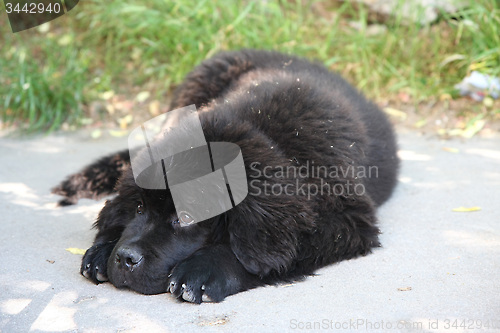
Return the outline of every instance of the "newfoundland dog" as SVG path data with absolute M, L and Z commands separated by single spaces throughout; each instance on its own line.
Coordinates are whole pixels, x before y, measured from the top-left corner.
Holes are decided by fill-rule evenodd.
M 203 62 L 190 73 L 176 91 L 170 110 L 195 104 L 206 142 L 229 142 L 240 147 L 249 192 L 245 199 L 226 212 L 197 223 L 189 213 L 176 211 L 170 189 L 148 189 L 137 185 L 128 150 L 104 157 L 63 181 L 53 192 L 63 196 L 60 205 L 74 204 L 81 198 L 97 198 L 116 193 L 115 197 L 106 202 L 95 223 L 98 232 L 94 242 L 83 257 L 81 273 L 96 284 L 108 280 L 117 287 L 129 288 L 146 295 L 169 292 L 177 298 L 196 303 L 204 301 L 220 302 L 227 296 L 262 285 L 295 280 L 311 274 L 320 267 L 368 253 L 379 245 L 375 209 L 389 198 L 395 185 L 399 163 L 394 132 L 384 113 L 341 78 L 321 65 L 294 56 L 269 51 L 243 50 L 221 53 Z M 176 131 L 165 134 L 165 140 L 175 140 Z

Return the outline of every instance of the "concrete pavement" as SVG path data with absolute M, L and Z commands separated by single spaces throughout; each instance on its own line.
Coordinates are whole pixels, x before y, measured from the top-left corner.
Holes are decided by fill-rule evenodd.
M 91 226 L 104 201 L 81 200 L 78 205 L 64 208 L 55 207 L 56 198 L 49 190 L 63 178 L 99 156 L 127 146 L 123 138 L 107 137 L 94 140 L 85 132 L 23 138 L 0 137 L 0 332 L 190 332 L 194 331 L 255 332 L 367 331 L 429 331 L 444 332 L 477 331 L 489 324 L 491 333 L 500 330 L 500 138 L 441 141 L 437 138 L 399 130 L 400 155 L 403 161 L 399 185 L 391 200 L 379 210 L 382 247 L 366 257 L 347 261 L 321 269 L 316 275 L 298 283 L 260 288 L 229 297 L 220 304 L 205 303 L 200 305 L 178 302 L 168 294 L 147 296 L 124 290 L 118 290 L 108 283 L 96 286 L 79 275 L 81 255 L 69 253 L 66 248 L 89 248 L 95 234 Z M 451 210 L 462 206 L 482 208 L 473 212 L 455 212 Z

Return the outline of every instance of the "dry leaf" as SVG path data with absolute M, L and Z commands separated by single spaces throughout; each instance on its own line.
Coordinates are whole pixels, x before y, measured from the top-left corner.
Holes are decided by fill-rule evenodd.
M 453 54 L 448 56 L 440 63 L 440 67 L 443 67 L 448 64 L 452 62 L 466 59 L 466 56 L 461 54 Z
M 427 120 L 426 119 L 422 119 L 418 121 L 413 125 L 417 128 L 420 128 L 426 125 L 427 124 Z
M 482 129 L 486 123 L 486 121 L 481 119 L 475 121 L 463 131 L 462 136 L 466 138 L 470 138 L 472 137 Z
M 100 137 L 101 137 L 102 133 L 102 131 L 98 129 L 94 130 L 93 130 L 90 135 L 92 139 L 96 139 Z
M 115 107 L 113 105 L 109 104 L 107 104 L 105 108 L 106 108 L 107 112 L 111 115 L 114 115 L 115 111 Z
M 439 96 L 439 100 L 442 101 L 452 100 L 452 96 L 449 94 L 442 94 Z
M 407 114 L 405 112 L 392 108 L 388 107 L 383 109 L 385 113 L 386 113 L 391 116 L 397 118 L 404 120 L 407 118 Z
M 490 108 L 494 106 L 494 100 L 490 97 L 485 97 L 483 101 L 483 105 L 484 105 L 488 108 Z
M 136 95 L 136 101 L 140 103 L 144 102 L 145 101 L 150 97 L 150 93 L 148 91 L 144 91 L 139 93 Z
M 58 40 L 58 44 L 62 46 L 65 46 L 70 44 L 73 40 L 73 36 L 69 34 L 65 34 Z
M 111 91 L 107 91 L 100 94 L 99 97 L 104 100 L 108 100 L 112 98 L 115 94 L 113 90 L 109 90 Z
M 114 137 L 122 137 L 128 134 L 128 131 L 124 130 L 109 130 L 109 134 Z
M 124 117 L 119 119 L 119 125 L 122 130 L 125 130 L 130 123 L 132 122 L 133 118 L 133 116 L 132 115 L 128 115 Z
M 160 113 L 160 102 L 157 100 L 153 101 L 149 104 L 149 111 L 152 116 L 158 116 Z
M 438 134 L 441 135 L 456 136 L 460 136 L 466 138 L 471 138 L 485 127 L 486 121 L 481 119 L 479 119 L 472 122 L 465 124 L 459 122 L 456 126 L 463 126 L 463 128 L 454 128 L 449 130 L 445 129 L 438 129 Z
M 50 29 L 50 22 L 49 22 L 42 24 L 37 28 L 38 32 L 43 33 L 47 33 Z
M 473 206 L 475 207 L 460 207 L 452 209 L 452 211 L 457 212 L 470 212 L 477 211 L 481 210 L 481 208 L 477 206 Z
M 66 248 L 65 250 L 73 254 L 80 255 L 84 255 L 86 251 L 85 249 L 75 248 Z
M 453 153 L 459 153 L 459 149 L 450 147 L 443 147 L 442 150 Z
M 94 120 L 95 119 L 89 118 L 83 118 L 79 120 L 80 124 L 85 125 L 89 125 L 93 124 Z

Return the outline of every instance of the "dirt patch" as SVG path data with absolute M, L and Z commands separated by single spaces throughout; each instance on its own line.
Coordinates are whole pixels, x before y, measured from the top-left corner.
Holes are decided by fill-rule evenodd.
M 430 100 L 418 103 L 412 103 L 401 98 L 397 97 L 390 100 L 380 102 L 379 105 L 386 110 L 392 122 L 397 126 L 401 126 L 427 134 L 434 134 L 443 138 L 458 137 L 468 138 L 474 136 L 490 136 L 500 132 L 500 100 L 493 101 L 493 105 L 489 106 L 466 97 L 456 99 Z

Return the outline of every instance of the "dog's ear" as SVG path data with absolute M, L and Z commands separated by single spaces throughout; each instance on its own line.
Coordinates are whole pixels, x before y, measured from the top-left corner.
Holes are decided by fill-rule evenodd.
M 109 230 L 119 229 L 122 230 L 134 217 L 141 198 L 138 187 L 135 184 L 131 170 L 129 169 L 124 172 L 123 176 L 118 182 L 117 187 L 118 195 L 111 200 L 107 200 L 104 206 L 100 212 L 93 226 L 94 228 L 98 229 L 100 233 Z
M 317 231 L 318 224 L 329 223 L 328 229 L 324 225 L 320 228 L 324 234 L 325 239 L 331 239 L 331 243 L 320 245 L 325 247 L 330 262 L 367 254 L 373 247 L 380 246 L 378 239 L 379 230 L 376 226 L 375 207 L 370 197 L 366 195 L 332 196 L 318 200 L 301 191 L 302 183 L 297 178 L 295 183 L 289 179 L 281 179 L 273 178 L 267 180 L 267 193 L 265 187 L 258 187 L 250 183 L 250 187 L 255 191 L 249 191 L 248 197 L 228 213 L 228 227 L 231 249 L 248 272 L 264 277 L 272 271 L 283 273 L 292 268 L 291 264 L 297 257 L 300 245 L 305 241 L 301 238 Z M 323 211 L 330 211 L 328 216 L 317 217 L 318 208 Z M 302 249 L 302 254 L 307 253 L 308 249 Z M 271 191 L 273 187 L 282 190 Z M 314 205 L 324 205 L 324 207 L 317 207 Z
M 249 193 L 248 197 L 241 203 L 228 213 L 229 222 L 228 227 L 230 238 L 230 244 L 233 252 L 246 270 L 253 274 L 265 276 L 272 270 L 279 272 L 285 272 L 296 257 L 299 245 L 299 234 L 306 232 L 315 232 L 315 214 L 311 206 L 312 202 L 300 196 L 280 195 L 262 195 L 255 196 Z
M 131 214 L 124 208 L 119 196 L 118 196 L 110 200 L 106 200 L 105 204 L 99 213 L 97 218 L 93 225 L 93 227 L 101 231 L 114 228 L 118 225 L 123 224 L 123 222 L 129 218 Z

